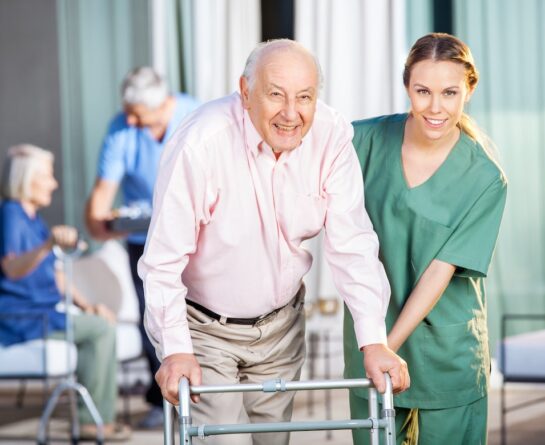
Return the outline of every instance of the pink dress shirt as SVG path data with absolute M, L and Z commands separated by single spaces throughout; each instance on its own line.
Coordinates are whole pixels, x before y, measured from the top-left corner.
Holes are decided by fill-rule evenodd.
M 390 290 L 384 269 L 378 258 L 378 240 L 364 206 L 362 174 L 352 142 L 353 128 L 333 109 L 318 101 L 313 125 L 299 147 L 276 158 L 268 145 L 262 140 L 242 106 L 240 95 L 236 93 L 204 105 L 186 119 L 168 142 L 161 159 L 154 192 L 153 213 L 144 253 L 139 263 L 139 273 L 143 280 L 146 298 L 145 326 L 161 357 L 176 353 L 193 352 L 186 314 L 186 297 L 223 316 L 245 318 L 263 315 L 287 304 L 297 292 L 312 263 L 312 256 L 301 245 L 302 241 L 315 236 L 325 228 L 324 247 L 336 287 L 351 311 L 359 345 L 386 343 L 385 314 L 389 300 Z

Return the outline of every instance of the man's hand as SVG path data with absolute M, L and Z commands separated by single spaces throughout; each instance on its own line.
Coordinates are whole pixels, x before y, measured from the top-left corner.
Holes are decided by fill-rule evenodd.
M 179 381 L 182 377 L 188 378 L 190 385 L 201 385 L 201 368 L 193 354 L 185 353 L 178 353 L 166 357 L 163 361 L 155 376 L 156 381 L 161 389 L 162 394 L 164 398 L 174 405 L 178 405 L 179 401 L 178 389 Z M 198 403 L 201 398 L 197 395 L 191 395 L 193 402 Z
M 387 371 L 391 378 L 394 393 L 399 393 L 404 391 L 410 387 L 410 377 L 408 371 L 407 363 L 384 344 L 371 344 L 363 347 L 364 357 L 364 366 L 367 375 L 373 382 L 380 393 L 385 393 L 386 385 L 383 373 Z

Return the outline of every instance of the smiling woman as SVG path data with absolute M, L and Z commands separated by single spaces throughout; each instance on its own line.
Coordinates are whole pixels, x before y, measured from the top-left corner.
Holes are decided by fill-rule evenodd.
M 423 37 L 415 43 L 406 61 L 403 81 L 411 103 L 409 114 L 392 115 L 355 122 L 354 144 L 358 153 L 364 178 L 366 207 L 379 239 L 381 256 L 390 281 L 392 294 L 387 314 L 388 345 L 408 362 L 411 379 L 411 389 L 396 397 L 396 427 L 403 444 L 428 445 L 447 442 L 453 445 L 486 443 L 487 398 L 490 364 L 486 318 L 486 301 L 483 283 L 495 245 L 506 199 L 506 182 L 501 170 L 482 145 L 480 135 L 464 112 L 464 106 L 470 100 L 479 79 L 469 47 L 452 35 L 435 33 Z M 345 315 L 345 347 L 346 377 L 364 377 L 359 351 L 355 342 L 350 314 Z M 350 400 L 353 416 L 367 416 L 364 394 L 353 391 Z M 367 437 L 354 431 L 355 444 L 365 444 Z

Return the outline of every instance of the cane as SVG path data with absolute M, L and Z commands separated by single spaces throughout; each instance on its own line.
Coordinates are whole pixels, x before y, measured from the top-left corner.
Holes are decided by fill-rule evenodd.
M 71 444 L 79 444 L 80 431 L 77 413 L 77 394 L 79 394 L 92 417 L 97 429 L 96 444 L 101 445 L 104 443 L 104 428 L 103 421 L 87 389 L 82 385 L 76 381 L 75 370 L 71 370 L 68 374 L 55 388 L 48 400 L 41 417 L 38 431 L 37 440 L 37 445 L 45 445 L 48 443 L 47 432 L 47 427 L 51 416 L 60 396 L 64 391 L 68 391 L 69 396 L 72 421 L 71 428 Z M 74 338 L 73 321 L 71 310 L 73 303 L 72 287 L 73 283 L 73 262 L 77 258 L 87 249 L 87 243 L 79 239 L 74 249 L 63 249 L 56 245 L 53 248 L 53 252 L 57 258 L 63 262 L 65 277 L 66 334 L 66 340 L 69 345 L 74 344 Z M 72 359 L 72 350 L 69 346 L 67 349 L 67 366 L 71 367 Z

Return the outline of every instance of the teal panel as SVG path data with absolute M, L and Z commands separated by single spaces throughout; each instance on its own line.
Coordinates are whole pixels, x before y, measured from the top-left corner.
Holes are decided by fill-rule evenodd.
M 504 313 L 545 313 L 545 231 L 543 225 L 545 218 L 545 186 L 542 173 L 545 168 L 545 73 L 545 35 L 542 24 L 545 19 L 545 6 L 541 0 L 457 0 L 455 4 L 455 33 L 471 46 L 481 76 L 480 83 L 471 103 L 470 112 L 497 145 L 501 161 L 509 180 L 508 201 L 495 257 L 489 281 L 489 312 L 491 332 L 491 342 L 494 347 L 498 338 L 500 317 Z M 526 330 L 535 327 L 527 323 L 519 323 L 517 330 Z
M 84 204 L 94 182 L 98 152 L 109 121 L 120 108 L 119 86 L 124 75 L 135 66 L 150 64 L 149 0 L 57 0 L 57 9 L 60 58 L 63 149 L 66 221 L 82 229 Z
M 408 50 L 417 39 L 433 31 L 433 0 L 406 0 L 406 11 L 407 17 L 406 22 Z

